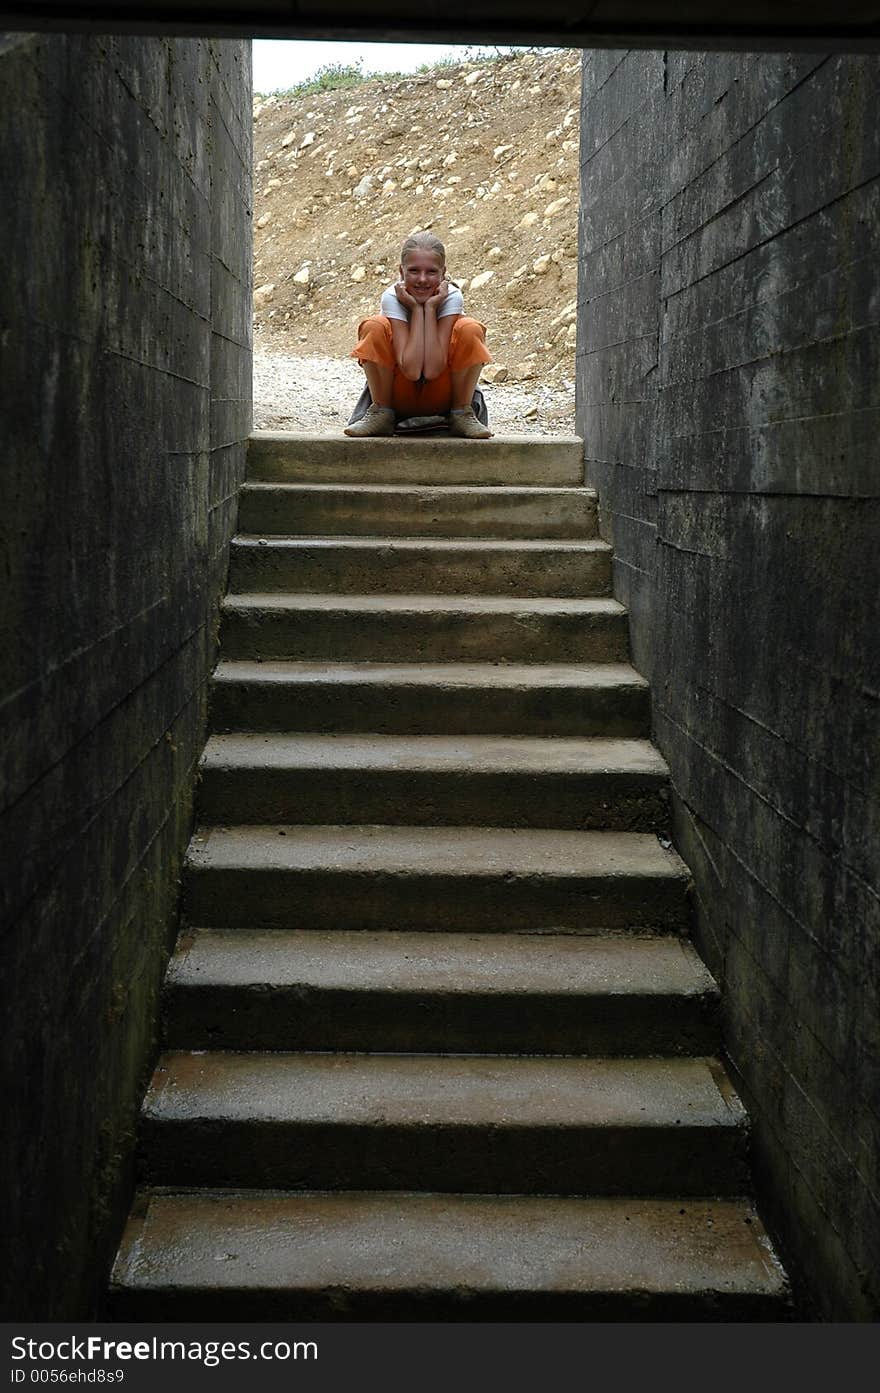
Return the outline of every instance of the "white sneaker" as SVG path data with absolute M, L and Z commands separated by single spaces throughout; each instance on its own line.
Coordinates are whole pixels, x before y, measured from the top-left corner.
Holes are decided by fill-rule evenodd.
M 488 439 L 494 433 L 481 423 L 476 416 L 471 406 L 463 410 L 451 411 L 448 417 L 450 434 L 464 438 L 479 439 Z
M 396 413 L 392 408 L 379 406 L 371 404 L 363 417 L 343 430 L 346 435 L 356 437 L 365 437 L 388 436 L 394 434 L 396 419 Z

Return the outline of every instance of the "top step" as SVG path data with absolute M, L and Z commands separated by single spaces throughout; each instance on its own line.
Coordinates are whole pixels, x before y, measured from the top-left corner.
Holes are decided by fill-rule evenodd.
M 265 482 L 366 483 L 507 485 L 580 485 L 584 478 L 584 446 L 579 437 L 496 436 L 488 440 L 474 441 L 442 436 L 415 438 L 350 438 L 340 434 L 309 434 L 258 430 L 251 435 L 248 448 L 248 480 Z

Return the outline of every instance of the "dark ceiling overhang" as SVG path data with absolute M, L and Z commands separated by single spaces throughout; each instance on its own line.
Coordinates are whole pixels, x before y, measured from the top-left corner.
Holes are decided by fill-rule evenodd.
M 580 47 L 814 50 L 827 51 L 880 51 L 880 3 L 876 0 L 840 0 L 835 4 L 803 0 L 615 0 L 522 2 L 518 0 L 473 0 L 461 9 L 445 0 L 321 0 L 159 0 L 97 0 L 0 0 L 0 29 L 33 32 L 42 30 L 339 40 L 564 45 Z

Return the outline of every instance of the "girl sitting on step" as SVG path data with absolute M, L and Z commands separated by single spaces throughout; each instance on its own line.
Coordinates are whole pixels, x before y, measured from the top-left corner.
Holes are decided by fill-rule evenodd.
M 383 293 L 380 313 L 360 322 L 357 345 L 352 353 L 364 369 L 372 401 L 365 414 L 346 428 L 345 434 L 356 437 L 393 435 L 398 417 L 447 415 L 450 434 L 473 439 L 488 438 L 493 433 L 477 419 L 471 403 L 483 364 L 493 361 L 485 345 L 485 325 L 465 315 L 462 292 L 447 280 L 444 244 L 430 232 L 418 232 L 404 240 L 400 260 L 400 280 Z

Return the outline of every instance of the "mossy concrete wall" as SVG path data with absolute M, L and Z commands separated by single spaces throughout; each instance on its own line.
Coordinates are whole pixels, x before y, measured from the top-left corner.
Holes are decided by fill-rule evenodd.
M 635 662 L 653 683 L 654 735 L 672 768 L 677 845 L 693 869 L 698 939 L 723 988 L 728 1047 L 753 1119 L 755 1163 L 766 1209 L 818 1315 L 845 1320 L 876 1318 L 880 1310 L 878 1103 L 880 1075 L 880 807 L 878 801 L 880 450 L 880 58 L 608 52 L 586 55 L 582 115 L 581 286 L 577 419 L 586 443 L 587 479 L 599 489 L 603 533 L 614 543 L 615 594 L 630 607 Z
M 14 1228 L 3 1257 L 6 1318 L 83 1318 L 96 1309 L 125 1206 L 135 1115 L 154 1048 L 158 992 L 174 931 L 178 872 L 189 834 L 195 764 L 203 742 L 206 688 L 251 417 L 250 289 L 251 125 L 250 45 L 246 42 L 24 35 L 0 40 L 0 243 L 6 251 L 0 294 L 2 461 L 0 640 L 2 647 L 2 940 L 6 1038 L 13 1067 L 2 1114 L 8 1176 L 4 1206 Z

